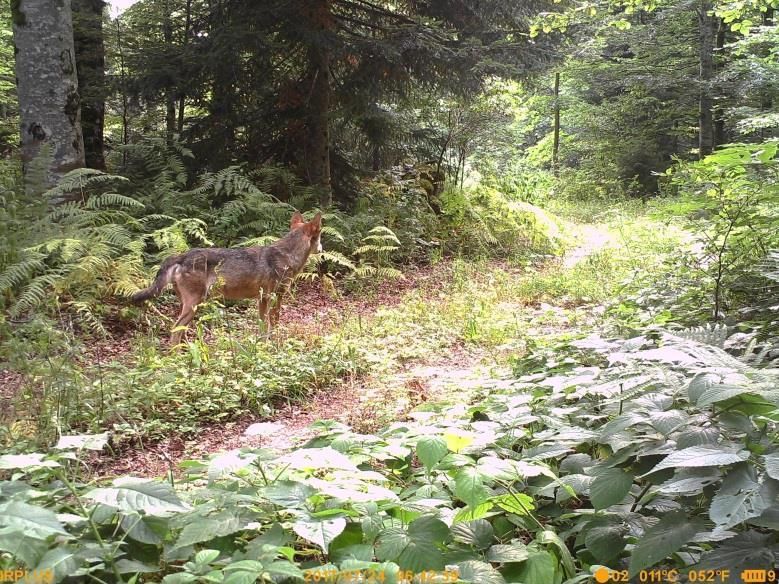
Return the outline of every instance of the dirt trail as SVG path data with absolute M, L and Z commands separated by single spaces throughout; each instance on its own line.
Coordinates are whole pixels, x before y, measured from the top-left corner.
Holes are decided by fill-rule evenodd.
M 591 224 L 579 225 L 574 228 L 580 243 L 566 254 L 563 259 L 563 268 L 567 270 L 572 268 L 577 264 L 602 249 L 617 244 L 614 236 L 604 228 L 600 226 Z
M 198 458 L 218 452 L 245 447 L 260 447 L 285 450 L 305 442 L 316 434 L 309 426 L 319 420 L 331 420 L 345 424 L 360 432 L 369 432 L 391 419 L 401 419 L 417 406 L 426 402 L 456 401 L 464 402 L 473 390 L 499 384 L 507 372 L 497 365 L 496 356 L 481 349 L 466 348 L 458 343 L 442 354 L 434 355 L 422 362 L 414 362 L 388 376 L 349 380 L 311 395 L 308 404 L 293 404 L 282 408 L 270 419 L 249 415 L 241 419 L 218 426 L 206 427 L 190 440 L 177 437 L 158 443 L 148 449 L 129 452 L 116 459 L 100 461 L 95 470 L 102 475 L 134 474 L 148 476 L 161 476 L 168 472 L 177 473 L 176 466 L 180 460 Z M 333 305 L 332 301 L 307 292 L 287 309 L 285 320 L 292 324 L 291 332 L 303 332 L 297 328 L 312 324 L 312 301 L 317 309 L 313 317 L 318 328 L 336 313 L 343 313 L 344 306 Z M 563 258 L 559 269 L 568 270 L 602 248 L 615 243 L 612 235 L 598 225 L 577 226 L 575 233 L 580 243 Z M 373 299 L 351 307 L 368 314 L 379 308 L 398 303 L 401 294 L 396 291 L 390 295 L 380 291 Z M 407 279 L 404 288 L 424 287 L 441 279 L 420 269 Z M 558 307 L 542 305 L 528 313 L 528 324 L 549 310 L 562 310 Z M 382 416 L 377 420 L 378 403 L 382 409 Z

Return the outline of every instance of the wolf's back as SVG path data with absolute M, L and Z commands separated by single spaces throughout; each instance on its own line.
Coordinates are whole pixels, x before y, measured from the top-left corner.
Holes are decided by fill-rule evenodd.
M 131 298 L 132 303 L 139 303 L 150 299 L 159 295 L 170 282 L 170 276 L 171 268 L 178 263 L 180 259 L 180 255 L 175 255 L 169 257 L 163 262 L 150 286 L 134 294 Z

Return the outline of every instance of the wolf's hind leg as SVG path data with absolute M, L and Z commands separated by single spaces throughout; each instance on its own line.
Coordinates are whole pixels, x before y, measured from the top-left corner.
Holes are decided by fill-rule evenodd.
M 182 304 L 182 311 L 173 328 L 173 332 L 170 339 L 170 344 L 173 346 L 180 344 L 186 327 L 194 318 L 196 305 L 188 304 Z
M 174 325 L 170 341 L 172 347 L 180 344 L 186 328 L 190 322 L 194 319 L 197 306 L 205 299 L 206 293 L 206 287 L 204 283 L 195 278 L 183 276 L 176 279 L 174 286 L 176 292 L 181 302 L 181 312 L 177 320 Z
M 275 296 L 270 312 L 270 322 L 272 327 L 277 326 L 279 320 L 282 302 L 285 296 L 288 292 L 290 288 L 290 284 L 280 284 L 275 292 Z

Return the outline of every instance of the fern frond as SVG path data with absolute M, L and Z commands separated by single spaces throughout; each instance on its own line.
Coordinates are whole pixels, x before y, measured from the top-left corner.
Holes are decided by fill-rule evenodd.
M 11 308 L 10 313 L 12 317 L 17 317 L 29 310 L 34 309 L 43 304 L 47 298 L 52 298 L 56 293 L 57 283 L 61 280 L 62 272 L 55 270 L 38 276 L 31 280 L 25 287 L 19 297 Z
M 328 251 L 326 250 L 316 255 L 312 256 L 313 260 L 317 265 L 326 261 L 328 261 L 340 266 L 344 267 L 353 272 L 356 268 L 355 264 L 344 255 L 341 253 L 334 251 Z
M 353 253 L 356 255 L 363 255 L 369 253 L 386 253 L 398 250 L 398 246 L 388 246 L 368 245 L 364 245 L 355 249 Z
M 676 333 L 681 338 L 700 343 L 705 344 L 724 349 L 726 339 L 730 336 L 730 331 L 729 327 L 721 323 L 712 324 L 712 322 L 702 326 L 692 327 Z
M 22 257 L 18 262 L 7 267 L 0 275 L 0 291 L 5 291 L 19 287 L 29 280 L 36 273 L 44 269 L 45 265 L 44 260 L 46 255 L 37 251 L 28 250 L 23 253 Z
M 145 205 L 133 198 L 115 193 L 103 193 L 89 198 L 85 205 L 85 209 L 102 209 L 108 207 L 123 207 L 139 209 L 143 209 Z
M 344 242 L 345 240 L 344 236 L 340 233 L 341 232 L 332 226 L 324 225 L 322 228 L 321 232 L 323 235 L 327 235 L 335 239 L 340 242 Z
M 246 240 L 240 243 L 240 246 L 243 247 L 266 246 L 272 244 L 280 238 L 269 235 L 265 236 L 257 237 Z
M 396 235 L 392 230 L 387 227 L 382 225 L 379 225 L 368 231 L 369 235 L 364 238 L 364 240 L 369 240 L 372 238 L 376 238 L 389 239 L 393 241 L 398 244 L 402 243 L 398 239 Z

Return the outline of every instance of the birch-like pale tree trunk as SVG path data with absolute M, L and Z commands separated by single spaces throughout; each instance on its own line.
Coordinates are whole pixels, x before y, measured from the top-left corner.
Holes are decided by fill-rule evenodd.
M 51 162 L 46 178 L 47 185 L 26 184 L 29 191 L 52 185 L 67 172 L 85 165 L 84 145 L 81 127 L 79 97 L 73 35 L 71 5 L 69 0 L 19 0 L 14 16 L 13 32 L 16 55 L 15 61 L 20 118 L 21 151 L 25 172 L 45 144 L 50 148 Z

